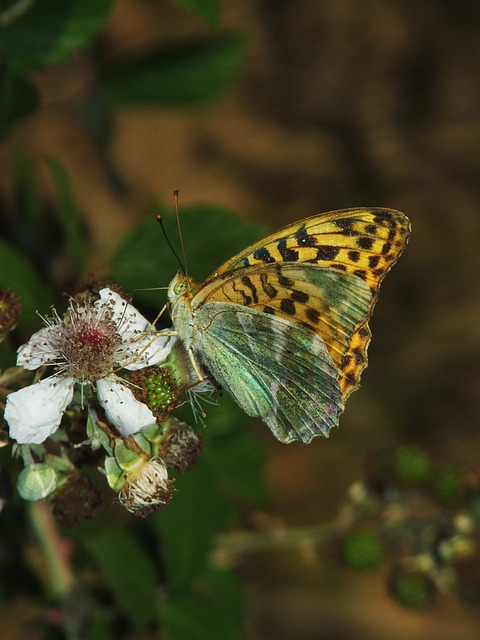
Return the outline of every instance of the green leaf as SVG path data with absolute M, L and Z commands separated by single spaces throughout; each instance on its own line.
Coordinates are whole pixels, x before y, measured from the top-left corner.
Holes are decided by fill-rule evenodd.
M 162 617 L 168 640 L 240 640 L 246 636 L 241 632 L 243 607 L 243 593 L 236 577 L 229 569 L 211 568 L 206 573 L 202 591 L 184 590 L 170 592 L 162 606 Z
M 64 167 L 55 159 L 50 156 L 47 161 L 57 192 L 57 211 L 60 222 L 65 235 L 66 250 L 77 275 L 81 275 L 85 260 L 85 239 L 80 215 L 71 187 L 69 177 Z
M 103 25 L 113 4 L 113 0 L 42 0 L 33 3 L 25 13 L 2 29 L 0 41 L 0 56 L 10 69 L 25 70 L 59 62 L 67 57 L 71 52 L 87 44 Z
M 45 311 L 53 302 L 53 296 L 38 276 L 35 269 L 27 259 L 4 241 L 0 240 L 0 287 L 10 287 L 21 300 L 23 305 L 23 311 L 19 321 L 19 328 L 25 330 L 40 322 L 35 314 L 37 310 Z
M 136 626 L 143 626 L 149 624 L 155 618 L 157 611 L 156 595 L 157 581 L 152 562 L 149 556 L 135 539 L 127 530 L 111 529 L 96 530 L 95 535 L 82 538 L 88 550 L 93 556 L 118 605 Z
M 0 138 L 4 137 L 12 123 L 30 113 L 37 108 L 39 101 L 39 95 L 37 89 L 22 78 L 12 73 L 8 70 L 4 68 L 0 75 Z
M 174 3 L 178 6 L 190 10 L 206 22 L 212 27 L 216 27 L 218 25 L 219 15 L 219 0 L 174 0 Z
M 169 582 L 173 588 L 187 585 L 204 567 L 216 532 L 222 524 L 226 507 L 221 498 L 213 475 L 205 459 L 201 458 L 198 464 L 191 472 L 177 478 L 176 483 L 177 492 L 165 510 L 158 514 L 154 521 L 160 532 Z
M 116 68 L 105 79 L 106 90 L 112 99 L 119 104 L 128 106 L 181 107 L 202 104 L 215 98 L 230 86 L 238 74 L 245 52 L 245 40 L 236 36 L 217 38 L 209 43 L 192 44 L 165 51 L 160 51 L 143 58 L 128 62 Z
M 210 205 L 195 205 L 188 207 L 182 207 L 181 214 L 182 229 L 187 257 L 189 273 L 200 282 L 204 279 L 222 263 L 242 249 L 260 238 L 265 229 L 244 221 L 226 209 Z M 166 287 L 180 266 L 168 246 L 152 213 L 125 236 L 112 258 L 111 265 L 112 277 L 130 290 L 136 290 L 135 299 L 160 307 L 159 301 L 165 300 L 165 294 L 159 291 L 149 292 L 139 290 L 143 287 Z M 176 220 L 172 214 L 165 214 L 163 218 L 164 226 L 169 238 L 178 246 L 178 233 Z

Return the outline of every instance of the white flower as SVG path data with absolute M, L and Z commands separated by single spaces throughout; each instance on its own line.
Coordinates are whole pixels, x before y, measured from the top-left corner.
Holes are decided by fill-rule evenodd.
M 168 336 L 157 336 L 152 332 L 150 323 L 131 305 L 108 287 L 99 291 L 100 298 L 94 302 L 90 299 L 82 303 L 72 300 L 63 319 L 56 314 L 53 319 L 45 319 L 47 326 L 38 331 L 18 351 L 17 364 L 32 370 L 45 365 L 55 366 L 54 375 L 37 383 L 8 395 L 5 411 L 5 418 L 9 425 L 11 437 L 21 444 L 28 443 L 41 443 L 58 428 L 65 410 L 72 401 L 75 383 L 82 385 L 92 384 L 96 389 L 100 403 L 105 410 L 107 417 L 122 435 L 130 435 L 155 422 L 155 417 L 149 408 L 135 398 L 132 392 L 115 373 L 122 368 L 133 370 L 157 364 L 167 357 L 176 338 Z

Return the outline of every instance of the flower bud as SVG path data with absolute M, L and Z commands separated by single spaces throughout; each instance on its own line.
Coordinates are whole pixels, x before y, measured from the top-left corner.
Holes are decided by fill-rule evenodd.
M 57 475 L 51 467 L 42 463 L 35 463 L 24 468 L 19 475 L 17 481 L 17 489 L 19 494 L 23 499 L 33 501 L 44 499 L 56 489 L 57 485 Z

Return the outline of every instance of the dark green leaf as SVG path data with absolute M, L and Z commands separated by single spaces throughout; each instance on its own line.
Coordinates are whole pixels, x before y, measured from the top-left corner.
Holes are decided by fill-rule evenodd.
M 81 275 L 85 259 L 85 251 L 84 234 L 78 208 L 73 195 L 68 174 L 64 168 L 58 161 L 53 158 L 47 158 L 47 163 L 51 172 L 57 191 L 57 212 L 65 236 L 66 250 L 77 275 Z
M 210 101 L 228 88 L 238 74 L 245 53 L 245 40 L 238 37 L 228 37 L 215 40 L 211 42 L 185 46 L 166 51 L 157 52 L 147 57 L 128 62 L 112 71 L 105 79 L 105 85 L 108 93 L 114 101 L 126 106 L 157 106 L 168 107 L 191 106 Z
M 202 592 L 190 590 L 175 591 L 169 594 L 162 607 L 162 616 L 168 640 L 241 640 L 244 636 L 241 630 L 242 625 L 243 597 L 240 586 L 234 574 L 227 569 L 210 569 L 206 574 Z
M 15 162 L 14 171 L 15 179 L 16 207 L 21 213 L 22 222 L 29 228 L 33 228 L 43 214 L 43 203 L 36 184 L 31 159 L 29 153 L 24 146 L 20 146 L 15 149 Z M 17 219 L 16 227 L 22 235 L 25 231 Z
M 176 486 L 178 491 L 166 509 L 157 516 L 155 522 L 159 527 L 169 582 L 172 587 L 180 587 L 188 584 L 204 567 L 216 532 L 222 523 L 226 507 L 219 495 L 219 490 L 208 464 L 202 457 L 194 470 L 176 479 Z
M 189 273 L 199 281 L 203 280 L 223 262 L 251 243 L 260 238 L 264 229 L 244 221 L 226 209 L 209 205 L 196 205 L 189 207 L 182 207 L 181 215 L 182 229 L 187 256 Z M 158 291 L 153 292 L 139 291 L 143 287 L 166 287 L 180 267 L 165 240 L 152 212 L 147 219 L 143 221 L 125 236 L 113 257 L 111 267 L 113 277 L 129 290 L 136 290 L 135 299 L 149 303 L 155 300 L 155 306 L 160 307 L 160 301 L 165 300 L 165 293 Z M 173 215 L 166 214 L 163 218 L 165 228 L 170 239 L 178 248 L 178 233 L 176 221 Z
M 174 0 L 175 4 L 186 9 L 190 10 L 207 22 L 210 26 L 215 27 L 218 25 L 219 13 L 219 0 Z
M 0 43 L 0 56 L 10 69 L 27 70 L 58 62 L 64 59 L 74 50 L 88 43 L 103 25 L 113 4 L 113 0 L 42 0 L 33 3 L 23 15 L 2 28 Z
M 20 329 L 27 329 L 41 322 L 36 315 L 36 310 L 46 311 L 53 301 L 53 296 L 39 278 L 35 270 L 26 258 L 6 243 L 0 240 L 0 287 L 10 287 L 21 300 L 23 305 L 23 311 L 19 323 Z
M 101 615 L 100 611 L 94 610 L 91 622 L 88 629 L 88 640 L 113 640 L 114 636 L 110 632 L 107 623 Z
M 3 137 L 8 131 L 11 124 L 34 110 L 38 105 L 39 101 L 39 97 L 37 89 L 22 78 L 17 76 L 4 68 L 0 76 L 0 137 Z
M 105 580 L 108 584 L 119 606 L 130 619 L 134 625 L 141 626 L 148 624 L 155 618 L 157 611 L 156 595 L 157 583 L 155 572 L 150 558 L 133 536 L 123 529 L 104 529 L 95 531 L 95 535 L 84 539 L 84 543 L 95 559 Z

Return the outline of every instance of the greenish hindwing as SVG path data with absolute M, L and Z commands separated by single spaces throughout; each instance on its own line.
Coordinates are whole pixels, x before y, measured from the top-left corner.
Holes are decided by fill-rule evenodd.
M 283 318 L 270 315 L 237 304 L 221 302 L 209 302 L 199 307 L 195 313 L 195 323 L 192 335 L 192 345 L 194 352 L 211 372 L 214 378 L 228 391 L 247 414 L 264 420 L 278 439 L 285 443 L 297 440 L 307 443 L 316 435 L 327 436 L 331 428 L 337 424 L 344 407 L 338 379 L 338 371 L 322 339 L 312 332 Z

